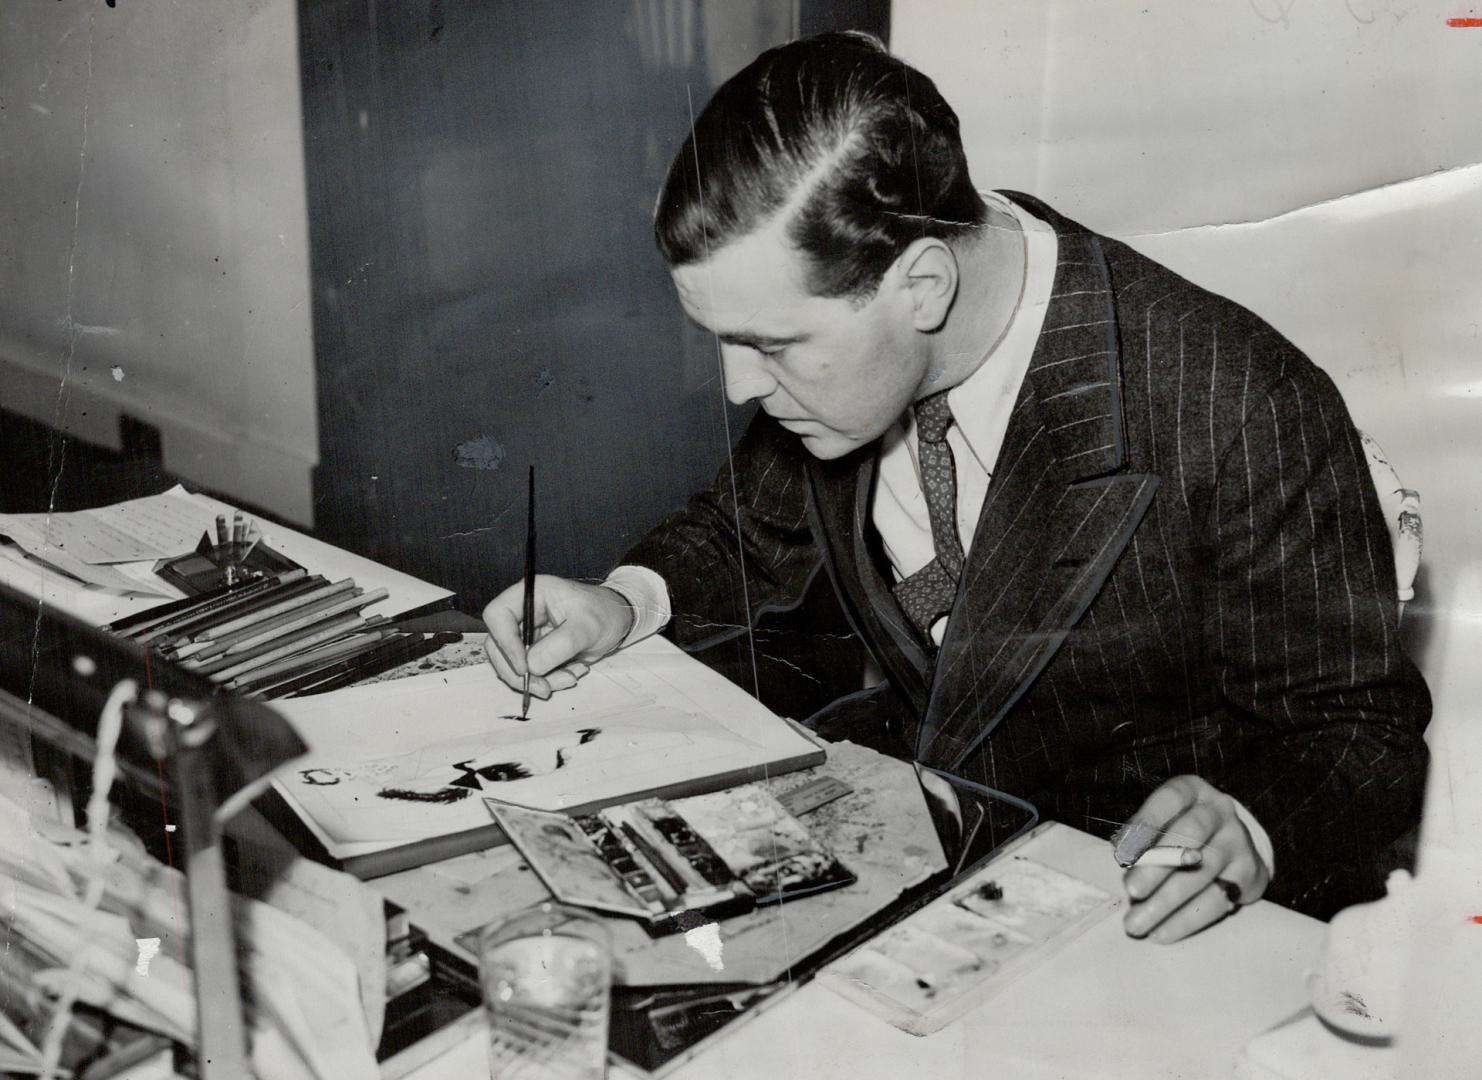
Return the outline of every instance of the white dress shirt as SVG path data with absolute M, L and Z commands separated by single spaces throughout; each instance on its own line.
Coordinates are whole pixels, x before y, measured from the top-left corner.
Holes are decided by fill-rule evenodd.
M 957 527 L 964 554 L 969 553 L 1012 411 L 1033 354 L 1053 290 L 1059 243 L 1051 226 L 993 192 L 983 194 L 990 206 L 1016 217 L 1025 239 L 1025 274 L 1021 299 L 1003 336 L 971 374 L 947 393 L 953 420 L 946 437 L 953 454 L 957 494 Z M 897 582 L 925 566 L 936 555 L 920 477 L 914 416 L 910 410 L 883 435 L 871 515 Z M 603 583 L 623 595 L 634 609 L 635 620 L 624 646 L 657 632 L 666 625 L 672 612 L 666 585 L 659 575 L 644 567 L 620 566 Z M 1268 871 L 1274 873 L 1274 850 L 1265 830 L 1238 800 L 1234 805 Z M 931 626 L 931 637 L 940 646 L 948 620 L 945 615 Z
M 1052 228 L 1013 204 L 992 194 L 985 196 L 993 207 L 1017 217 L 1025 239 L 1025 280 L 1020 301 L 1003 336 L 968 377 L 947 392 L 953 420 L 946 437 L 955 462 L 957 528 L 965 556 L 969 552 L 1009 420 L 1040 333 L 1053 288 L 1058 245 Z M 914 412 L 910 411 L 883 436 L 872 517 L 897 582 L 922 569 L 935 555 L 927 507 L 920 480 Z M 945 615 L 930 627 L 935 643 L 941 645 L 947 621 Z

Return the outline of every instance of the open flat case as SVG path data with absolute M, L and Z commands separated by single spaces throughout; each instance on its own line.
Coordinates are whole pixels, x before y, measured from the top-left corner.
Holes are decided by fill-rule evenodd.
M 1038 823 L 1037 811 L 1024 801 L 942 774 L 941 778 L 957 796 L 957 813 L 927 797 L 946 858 L 946 868 L 907 890 L 864 923 L 843 932 L 812 951 L 794 958 L 784 978 L 758 983 L 722 983 L 615 986 L 613 990 L 609 1050 L 613 1058 L 642 1073 L 660 1078 L 813 978 L 822 969 L 955 888 L 960 888 L 996 854 L 1010 851 Z M 383 1045 L 383 1074 L 393 1076 L 452 1042 L 465 1037 L 480 1023 L 478 973 L 464 957 L 430 944 L 426 948 L 434 979 L 394 1012 L 442 1009 L 442 1030 L 413 1046 L 397 1038 L 392 1015 L 388 1013 L 388 1039 Z M 837 861 L 847 868 L 850 853 L 840 849 Z M 808 816 L 799 818 L 806 828 Z

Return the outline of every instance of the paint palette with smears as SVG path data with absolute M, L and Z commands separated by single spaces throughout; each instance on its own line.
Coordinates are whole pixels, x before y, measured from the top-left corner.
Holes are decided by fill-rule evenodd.
M 857 1002 L 902 1030 L 919 1035 L 935 1032 L 1006 986 L 1016 977 L 1045 960 L 1116 907 L 1119 898 L 1081 880 L 1019 855 L 992 861 L 966 881 L 825 970 L 819 978 L 835 992 Z
M 655 935 L 689 929 L 701 922 L 746 912 L 761 903 L 780 902 L 852 884 L 856 878 L 773 796 L 759 785 L 742 785 L 732 789 L 670 801 L 651 799 L 619 805 L 575 818 L 484 800 L 489 810 L 534 871 L 560 901 L 637 918 Z

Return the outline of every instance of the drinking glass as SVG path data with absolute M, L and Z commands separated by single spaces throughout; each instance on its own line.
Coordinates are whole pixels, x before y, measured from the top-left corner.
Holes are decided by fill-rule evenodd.
M 492 1080 L 603 1080 L 606 1068 L 612 947 L 609 930 L 598 917 L 564 905 L 546 902 L 485 928 L 480 935 L 480 972 L 489 1031 L 489 1055 Z

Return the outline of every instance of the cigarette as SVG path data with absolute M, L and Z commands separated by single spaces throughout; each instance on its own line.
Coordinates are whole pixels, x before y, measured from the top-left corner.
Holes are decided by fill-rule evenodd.
M 1201 849 L 1175 846 L 1157 846 L 1147 849 L 1133 865 L 1138 866 L 1182 868 L 1189 869 L 1198 867 L 1202 862 L 1202 853 Z

